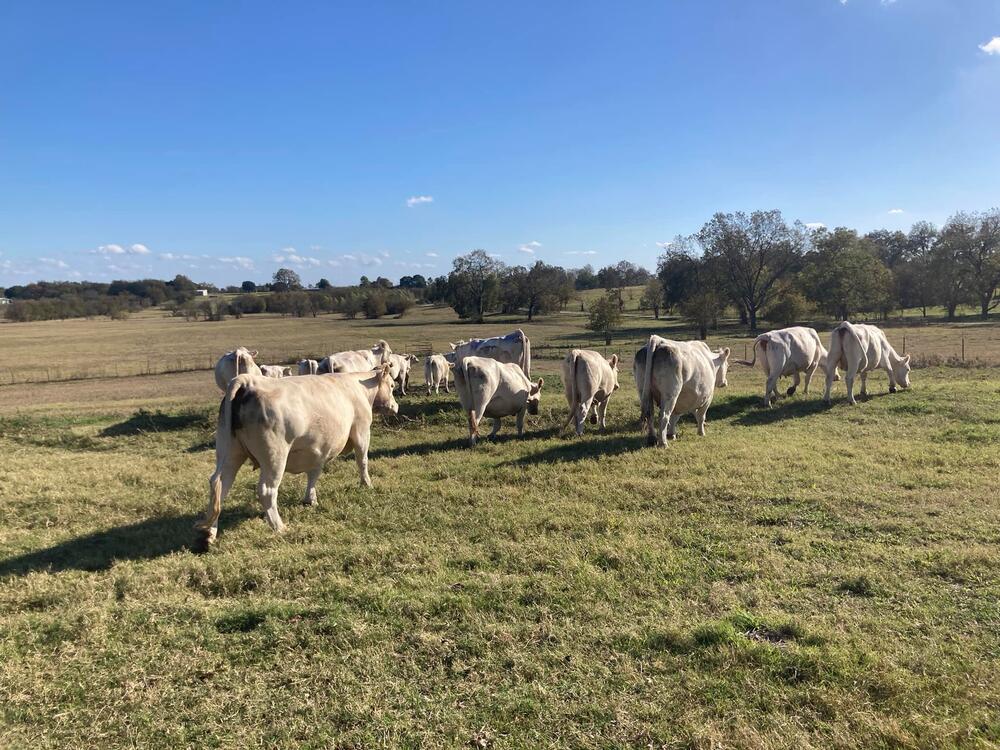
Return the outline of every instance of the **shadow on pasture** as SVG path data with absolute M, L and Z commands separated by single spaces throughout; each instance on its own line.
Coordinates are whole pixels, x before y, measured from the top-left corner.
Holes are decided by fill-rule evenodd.
M 370 460 L 375 460 L 381 458 L 395 458 L 414 455 L 428 455 L 450 450 L 468 450 L 468 436 L 439 442 L 420 443 L 390 448 L 370 448 L 369 453 Z
M 198 453 L 206 451 L 213 451 L 215 448 L 215 437 L 213 436 L 206 440 L 193 444 L 184 450 L 187 453 Z
M 25 575 L 32 572 L 60 572 L 70 570 L 97 571 L 108 570 L 115 562 L 153 559 L 178 551 L 195 548 L 196 533 L 193 527 L 201 514 L 188 514 L 153 518 L 122 526 L 96 532 L 62 542 L 47 548 L 0 560 L 0 579 L 12 575 Z M 233 508 L 223 513 L 220 519 L 219 534 L 259 515 L 248 509 Z
M 593 459 L 641 450 L 645 445 L 645 435 L 616 433 L 579 438 L 570 436 L 564 443 L 510 461 L 503 465 L 521 466 L 576 461 L 584 459 Z
M 460 413 L 460 406 L 453 392 L 450 399 L 437 398 L 429 399 L 426 394 L 411 390 L 410 395 L 396 399 L 400 409 L 397 417 L 405 422 L 405 418 L 416 419 L 434 417 L 443 413 Z M 413 395 L 423 396 L 420 400 L 414 400 Z
M 189 412 L 178 414 L 169 414 L 158 411 L 152 412 L 142 409 L 123 421 L 106 427 L 100 432 L 100 436 L 105 437 L 132 436 L 149 432 L 160 432 L 181 430 L 198 426 L 211 427 L 210 423 L 205 413 L 195 413 Z
M 783 421 L 802 418 L 829 410 L 821 397 L 810 396 L 799 399 L 796 397 L 780 400 L 768 409 L 761 406 L 760 399 L 754 398 L 755 406 L 741 414 L 735 419 L 733 423 L 745 426 L 754 426 L 771 424 Z M 713 413 L 710 409 L 709 416 Z
M 707 418 L 710 421 L 727 419 L 738 416 L 756 409 L 760 410 L 762 401 L 760 397 L 755 395 L 748 395 L 735 397 L 713 402 L 708 411 Z

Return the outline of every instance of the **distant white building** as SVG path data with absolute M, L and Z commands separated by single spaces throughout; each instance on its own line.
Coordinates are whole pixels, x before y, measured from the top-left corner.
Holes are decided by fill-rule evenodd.
M 195 296 L 209 297 L 209 291 L 206 289 L 196 289 L 195 291 L 194 289 Z
M 10 298 L 4 297 L 0 297 L 0 305 L 6 305 L 11 304 L 12 300 Z

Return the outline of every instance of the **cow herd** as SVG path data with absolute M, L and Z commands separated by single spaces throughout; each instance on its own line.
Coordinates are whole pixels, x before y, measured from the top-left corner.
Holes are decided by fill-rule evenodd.
M 351 447 L 354 453 L 362 486 L 370 486 L 368 452 L 373 414 L 397 414 L 396 390 L 405 396 L 415 355 L 393 353 L 387 341 L 380 340 L 372 348 L 334 353 L 320 360 L 301 359 L 296 377 L 289 366 L 255 364 L 256 352 L 240 347 L 222 356 L 215 367 L 215 381 L 223 393 L 216 430 L 216 468 L 211 478 L 208 508 L 196 527 L 206 545 L 216 538 L 221 506 L 241 466 L 249 460 L 259 471 L 257 494 L 268 524 L 277 532 L 285 528 L 277 509 L 277 491 L 285 472 L 308 475 L 304 504 L 316 504 L 316 483 L 325 464 Z M 806 394 L 817 370 L 825 376 L 824 399 L 829 403 L 832 384 L 844 375 L 849 403 L 854 404 L 854 381 L 861 377 L 861 396 L 867 395 L 867 375 L 881 369 L 888 374 L 890 392 L 909 387 L 910 357 L 898 355 L 878 327 L 844 322 L 833 330 L 828 351 L 813 328 L 793 327 L 764 333 L 755 340 L 752 360 L 736 360 L 740 365 L 761 366 L 766 377 L 763 404 L 768 408 L 778 396 L 777 379 L 791 376 L 790 397 L 803 380 Z M 451 374 L 463 414 L 468 418 L 469 446 L 477 444 L 481 420 L 492 419 L 491 437 L 497 435 L 504 417 L 515 417 L 519 436 L 523 435 L 525 414 L 537 414 L 544 380 L 531 381 L 531 344 L 522 330 L 504 336 L 458 342 L 446 354 L 432 354 L 425 359 L 425 388 L 437 394 L 442 383 L 447 394 Z M 702 341 L 673 341 L 653 334 L 633 358 L 633 373 L 641 406 L 640 417 L 648 444 L 664 446 L 675 437 L 679 416 L 694 414 L 699 435 L 705 435 L 705 419 L 716 389 L 727 385 L 730 349 L 713 350 Z M 618 355 L 607 358 L 595 351 L 572 349 L 562 361 L 562 377 L 569 413 L 564 426 L 573 423 L 577 435 L 582 435 L 587 418 L 604 430 L 609 399 L 618 388 Z

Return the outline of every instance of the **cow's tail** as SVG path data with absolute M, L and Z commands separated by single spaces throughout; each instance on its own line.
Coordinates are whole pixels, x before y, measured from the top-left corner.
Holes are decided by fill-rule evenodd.
M 463 405 L 466 409 L 470 434 L 470 439 L 474 440 L 479 437 L 478 427 L 475 415 L 475 406 L 472 400 L 472 390 L 471 383 L 469 379 L 468 362 L 467 358 L 463 358 L 456 366 L 456 371 L 455 386 L 459 396 L 459 400 L 464 402 Z M 459 383 L 459 373 L 461 376 L 461 383 Z
M 736 360 L 736 363 L 752 367 L 755 366 L 758 355 L 758 347 L 760 350 L 760 356 L 763 361 L 766 357 L 767 340 L 763 337 L 759 337 L 754 341 L 753 354 L 753 359 L 749 360 Z
M 657 337 L 654 335 L 649 338 L 646 348 L 646 358 L 642 384 L 641 411 L 641 416 L 643 420 L 648 420 L 648 424 L 652 426 L 652 397 L 651 386 L 654 355 L 657 347 Z
M 567 426 L 573 419 L 574 414 L 578 404 L 578 396 L 576 388 L 577 380 L 577 369 L 580 362 L 579 351 L 575 349 L 570 351 L 571 365 L 568 369 L 569 375 L 569 382 L 567 385 L 569 397 L 569 414 L 563 427 Z
M 238 403 L 246 382 L 237 375 L 228 385 L 220 404 L 216 433 L 216 470 L 210 481 L 210 501 L 204 517 L 195 524 L 196 529 L 210 535 L 209 542 L 214 536 L 214 529 L 221 513 L 222 491 L 221 469 L 229 455 L 235 435 L 235 425 L 233 417 L 234 401 Z M 237 354 L 237 365 L 241 356 Z
M 525 375 L 530 379 L 531 358 L 531 347 L 529 338 L 524 334 L 523 330 L 518 329 L 522 344 L 522 351 L 520 363 L 521 368 Z

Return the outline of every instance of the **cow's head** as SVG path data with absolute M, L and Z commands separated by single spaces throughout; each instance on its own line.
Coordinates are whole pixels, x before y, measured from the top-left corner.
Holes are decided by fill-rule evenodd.
M 416 364 L 419 360 L 417 356 L 412 354 L 408 354 L 407 353 L 406 358 L 411 364 Z
M 905 355 L 893 365 L 893 372 L 897 385 L 907 390 L 910 386 L 909 374 L 911 370 L 910 360 L 911 361 L 910 355 Z
M 620 387 L 618 379 L 618 368 L 619 358 L 617 354 L 613 354 L 608 361 L 609 364 L 613 373 L 614 385 L 612 390 L 618 390 Z
M 375 371 L 378 378 L 377 389 L 372 405 L 373 411 L 381 414 L 394 415 L 398 413 L 398 405 L 394 398 L 393 393 L 395 382 L 390 371 L 391 369 L 389 364 L 383 364 Z
M 716 381 L 715 386 L 718 388 L 725 388 L 728 384 L 727 378 L 728 372 L 728 363 L 730 352 L 730 348 L 723 348 L 718 351 L 715 359 L 716 371 Z
M 527 410 L 528 414 L 535 415 L 539 414 L 540 392 L 544 382 L 543 378 L 539 378 L 536 384 L 531 384 L 527 401 Z

